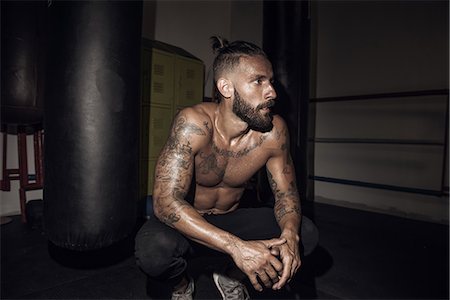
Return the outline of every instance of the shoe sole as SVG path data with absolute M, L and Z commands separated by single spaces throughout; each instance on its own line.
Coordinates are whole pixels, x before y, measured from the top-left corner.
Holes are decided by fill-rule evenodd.
M 215 284 L 221 295 L 223 300 L 227 300 L 226 299 L 224 292 L 222 290 L 218 281 L 219 279 L 219 275 L 215 273 L 213 273 L 213 279 Z

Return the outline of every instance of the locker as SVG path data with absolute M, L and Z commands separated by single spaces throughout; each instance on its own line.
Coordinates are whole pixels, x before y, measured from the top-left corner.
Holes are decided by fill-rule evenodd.
M 203 62 L 181 48 L 154 40 L 142 39 L 141 75 L 141 117 L 140 152 L 140 197 L 145 198 L 152 193 L 153 185 L 154 169 L 158 156 L 168 137 L 174 115 L 182 108 L 203 102 L 204 72 L 204 66 Z

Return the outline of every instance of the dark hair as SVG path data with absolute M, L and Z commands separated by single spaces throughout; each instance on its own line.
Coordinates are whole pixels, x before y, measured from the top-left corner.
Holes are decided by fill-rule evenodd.
M 243 56 L 255 56 L 259 55 L 267 57 L 263 50 L 255 44 L 249 42 L 241 41 L 235 41 L 230 43 L 225 39 L 219 36 L 213 36 L 210 38 L 213 50 L 216 55 L 213 65 L 214 91 L 214 97 L 217 101 L 221 98 L 217 95 L 216 87 L 216 83 L 218 78 L 222 72 L 231 70 L 235 68 L 239 63 L 240 58 Z
M 214 36 L 210 38 L 211 40 L 213 50 L 216 55 L 213 65 L 214 82 L 217 80 L 217 76 L 225 70 L 229 70 L 232 69 L 238 65 L 240 57 L 245 56 L 255 56 L 260 55 L 266 57 L 266 55 L 262 49 L 256 45 L 249 42 L 241 41 L 235 41 L 230 43 L 225 39 L 218 36 Z

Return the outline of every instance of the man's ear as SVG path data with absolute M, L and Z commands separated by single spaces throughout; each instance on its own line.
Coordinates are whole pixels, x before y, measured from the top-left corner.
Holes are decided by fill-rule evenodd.
M 234 91 L 234 87 L 231 81 L 228 79 L 222 77 L 217 80 L 217 88 L 221 95 L 225 98 L 229 98 L 233 95 Z

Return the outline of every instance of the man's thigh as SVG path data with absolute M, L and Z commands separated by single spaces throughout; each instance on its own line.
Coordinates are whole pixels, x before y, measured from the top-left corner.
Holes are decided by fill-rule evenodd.
M 274 216 L 273 209 L 265 207 L 261 207 L 259 208 L 241 208 L 228 214 L 220 215 L 209 215 L 205 216 L 205 219 L 212 224 L 222 229 L 235 235 L 244 240 L 252 240 L 269 239 L 279 237 L 280 233 L 280 228 Z

